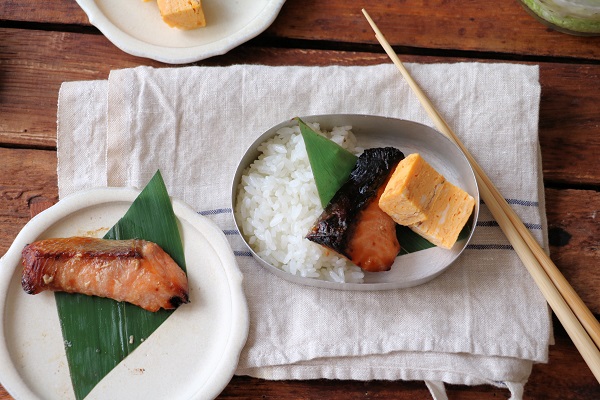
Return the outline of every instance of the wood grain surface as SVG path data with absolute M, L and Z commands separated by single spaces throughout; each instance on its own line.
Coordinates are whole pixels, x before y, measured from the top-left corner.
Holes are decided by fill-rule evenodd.
M 327 42 L 373 44 L 377 43 L 361 12 L 361 8 L 366 8 L 388 40 L 393 45 L 427 50 L 492 52 L 508 57 L 527 55 L 578 58 L 592 60 L 600 60 L 599 39 L 569 36 L 556 32 L 537 22 L 517 0 L 490 3 L 483 0 L 467 0 L 457 1 L 439 0 L 347 2 L 336 0 L 325 1 L 317 0 L 295 1 L 285 2 L 279 16 L 264 36 L 268 38 L 318 40 Z M 24 21 L 48 24 L 59 24 L 83 26 L 90 26 L 88 18 L 73 0 L 54 0 L 51 7 L 38 0 L 3 0 L 0 4 L 0 16 L 7 21 Z
M 595 315 L 600 315 L 600 58 L 600 37 L 584 38 L 557 33 L 534 20 L 516 0 L 493 2 L 481 0 L 449 1 L 444 0 L 349 2 L 340 1 L 288 0 L 272 26 L 256 38 L 222 56 L 200 61 L 194 65 L 220 66 L 241 63 L 276 65 L 366 65 L 389 62 L 377 43 L 360 10 L 365 7 L 405 62 L 426 63 L 473 61 L 486 62 L 512 62 L 539 65 L 542 90 L 539 123 L 551 257 Z M 146 65 L 163 68 L 168 65 L 122 53 L 90 24 L 86 15 L 73 0 L 55 0 L 50 3 L 37 0 L 5 0 L 0 3 L 0 204 L 0 254 L 4 254 L 19 231 L 34 214 L 58 201 L 56 167 L 56 118 L 58 91 L 63 81 L 106 79 L 111 70 Z M 318 380 L 306 381 L 272 381 L 235 376 L 219 398 L 386 399 L 431 399 L 423 382 L 353 381 Z M 525 399 L 600 399 L 600 387 L 559 323 L 555 320 L 555 345 L 551 346 L 549 363 L 534 366 L 525 394 Z M 449 385 L 449 399 L 500 399 L 509 397 L 508 390 L 486 386 L 466 387 Z M 13 398 L 0 386 L 0 400 Z

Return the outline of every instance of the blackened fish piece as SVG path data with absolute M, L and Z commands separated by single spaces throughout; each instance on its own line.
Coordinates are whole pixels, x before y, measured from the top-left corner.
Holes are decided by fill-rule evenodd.
M 327 206 L 307 235 L 307 239 L 331 249 L 348 258 L 363 269 L 370 271 L 388 271 L 400 249 L 396 235 L 395 223 L 389 216 L 379 209 L 378 200 L 389 178 L 398 164 L 405 157 L 400 150 L 391 147 L 366 149 L 361 155 L 348 180 L 338 191 Z

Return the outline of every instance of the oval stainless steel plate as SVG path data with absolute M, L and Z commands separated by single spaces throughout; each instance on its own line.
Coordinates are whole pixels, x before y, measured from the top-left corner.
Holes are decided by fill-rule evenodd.
M 248 248 L 261 265 L 281 278 L 300 284 L 318 287 L 345 290 L 383 290 L 415 286 L 426 282 L 438 276 L 450 266 L 461 254 L 473 235 L 479 211 L 479 192 L 474 173 L 468 161 L 460 149 L 441 133 L 423 124 L 405 120 L 378 116 L 347 114 L 332 114 L 300 117 L 306 122 L 318 122 L 322 129 L 329 130 L 337 126 L 351 126 L 360 147 L 366 148 L 390 146 L 400 149 L 406 155 L 419 152 L 424 159 L 451 182 L 469 193 L 475 200 L 475 207 L 470 219 L 471 229 L 467 239 L 459 240 L 450 250 L 436 247 L 397 257 L 390 271 L 373 273 L 365 272 L 364 283 L 339 283 L 297 276 L 282 270 L 262 260 L 244 240 Z M 269 129 L 258 138 L 248 149 L 240 162 L 232 183 L 232 206 L 235 211 L 236 192 L 243 172 L 259 155 L 258 146 L 271 137 L 281 128 L 296 125 L 296 121 L 290 120 L 281 123 Z M 235 223 L 239 231 L 240 225 L 234 212 Z

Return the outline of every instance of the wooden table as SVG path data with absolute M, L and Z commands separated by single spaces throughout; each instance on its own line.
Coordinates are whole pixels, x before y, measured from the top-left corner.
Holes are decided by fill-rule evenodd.
M 278 65 L 364 65 L 388 62 L 360 11 L 365 6 L 404 61 L 424 63 L 470 61 L 540 64 L 542 92 L 539 127 L 552 258 L 596 316 L 600 313 L 600 100 L 600 38 L 573 37 L 552 31 L 530 17 L 516 0 L 490 3 L 486 0 L 442 1 L 402 1 L 382 0 L 363 5 L 348 1 L 288 0 L 273 25 L 260 36 L 222 56 L 199 62 L 198 65 L 229 65 L 239 63 Z M 106 79 L 110 70 L 143 65 L 163 67 L 168 65 L 124 54 L 90 25 L 86 16 L 74 1 L 3 0 L 0 4 L 0 253 L 4 254 L 19 231 L 36 212 L 57 201 L 56 146 L 57 94 L 62 81 Z M 340 398 L 430 399 L 430 395 L 422 382 L 289 381 L 277 382 L 235 376 L 222 394 L 221 398 Z M 549 364 L 534 366 L 525 394 L 528 399 L 600 399 L 600 386 L 555 318 L 556 345 L 551 346 Z M 499 399 L 508 397 L 508 391 L 487 386 L 470 387 L 449 386 L 450 399 Z M 0 386 L 0 400 L 12 398 Z

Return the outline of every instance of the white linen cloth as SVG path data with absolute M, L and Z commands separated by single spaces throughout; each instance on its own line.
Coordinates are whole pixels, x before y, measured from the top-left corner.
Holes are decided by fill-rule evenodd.
M 285 67 L 238 65 L 228 67 L 138 68 L 112 71 L 107 81 L 64 82 L 59 93 L 58 128 L 58 177 L 60 198 L 86 188 L 101 186 L 128 186 L 142 188 L 159 168 L 171 193 L 217 223 L 228 235 L 244 277 L 244 288 L 250 311 L 250 333 L 236 373 L 269 379 L 348 379 L 425 380 L 435 398 L 445 398 L 442 382 L 471 385 L 486 384 L 510 388 L 513 398 L 520 399 L 533 363 L 547 362 L 549 344 L 552 339 L 550 312 L 540 292 L 483 203 L 472 243 L 450 269 L 431 282 L 413 288 L 378 292 L 337 291 L 295 285 L 271 275 L 244 253 L 243 242 L 235 232 L 230 207 L 230 185 L 238 160 L 255 138 L 273 125 L 296 116 L 335 113 L 373 114 L 406 119 L 431 125 L 429 119 L 392 64 L 371 66 Z M 547 233 L 537 127 L 540 95 L 539 67 L 507 64 L 456 63 L 406 66 L 541 244 L 547 249 Z

